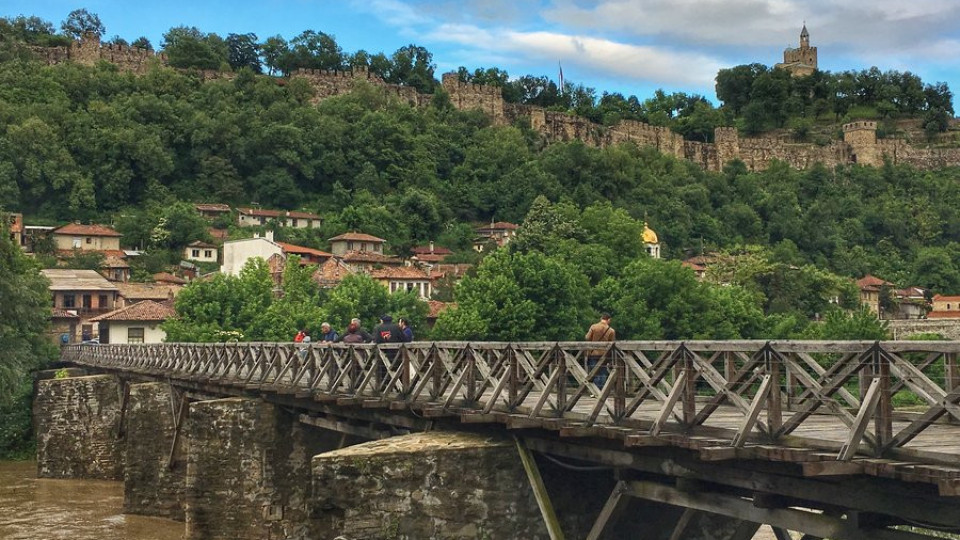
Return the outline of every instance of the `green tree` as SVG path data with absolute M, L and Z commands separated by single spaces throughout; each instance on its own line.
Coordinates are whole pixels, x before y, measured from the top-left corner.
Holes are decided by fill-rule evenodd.
M 98 15 L 89 12 L 84 8 L 70 11 L 67 17 L 61 24 L 62 33 L 74 39 L 79 39 L 87 34 L 93 34 L 100 38 L 105 34 L 106 30 Z
M 182 68 L 194 68 L 212 70 L 218 69 L 229 61 L 228 56 L 229 52 L 226 43 L 216 34 L 205 34 L 195 27 L 178 26 L 171 29 L 163 35 L 162 49 L 166 53 L 171 66 Z
M 257 73 L 262 73 L 260 57 L 261 50 L 257 40 L 256 34 L 252 33 L 240 34 L 232 33 L 227 35 L 225 42 L 228 50 L 228 61 L 231 67 L 235 70 L 239 70 L 242 68 L 248 68 Z
M 0 228 L 0 296 L 3 300 L 0 304 L 0 349 L 3 353 L 0 363 L 0 459 L 22 452 L 28 446 L 31 436 L 31 420 L 30 413 L 32 382 L 29 375 L 31 371 L 41 367 L 54 358 L 55 354 L 54 348 L 47 338 L 52 303 L 48 289 L 49 283 L 40 273 L 36 263 L 25 256 L 19 246 L 10 241 L 9 229 L 4 223 Z

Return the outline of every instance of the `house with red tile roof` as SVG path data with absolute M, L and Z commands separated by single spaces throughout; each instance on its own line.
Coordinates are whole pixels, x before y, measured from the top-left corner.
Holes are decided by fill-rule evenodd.
M 880 295 L 881 289 L 885 287 L 891 290 L 895 288 L 894 284 L 872 275 L 868 274 L 856 282 L 858 288 L 860 292 L 860 302 L 872 312 L 879 317 L 881 312 L 880 307 Z
M 342 256 L 350 252 L 373 253 L 382 255 L 384 250 L 385 240 L 369 234 L 354 232 L 348 232 L 329 239 L 331 252 L 335 255 Z
M 418 267 L 410 266 L 401 266 L 399 267 L 385 267 L 372 269 L 367 272 L 370 277 L 384 285 L 392 293 L 404 291 L 412 291 L 417 293 L 421 299 L 428 300 L 432 294 L 432 278 L 429 272 Z
M 207 262 L 216 263 L 219 259 L 219 250 L 218 246 L 199 240 L 197 240 L 187 245 L 184 249 L 183 255 L 185 260 L 197 262 Z
M 229 214 L 231 210 L 230 206 L 226 204 L 216 203 L 200 203 L 193 206 L 201 216 L 209 220 L 213 220 L 219 217 Z
M 101 344 L 112 343 L 128 343 L 132 344 L 153 343 L 160 343 L 165 340 L 166 335 L 160 324 L 169 319 L 175 317 L 175 309 L 168 303 L 160 303 L 150 300 L 145 300 L 134 304 L 130 305 L 93 318 L 91 322 L 99 324 L 99 340 Z
M 412 255 L 411 260 L 415 257 L 417 262 L 432 264 L 441 263 L 450 255 L 453 253 L 450 249 L 440 246 L 436 246 L 432 241 L 426 246 L 416 246 L 411 249 Z
M 110 250 L 120 250 L 120 239 L 122 235 L 110 227 L 103 225 L 87 225 L 74 223 L 57 228 L 51 233 L 57 250 L 93 250 L 97 251 Z
M 348 265 L 340 258 L 332 257 L 320 264 L 313 275 L 313 279 L 319 284 L 321 288 L 331 288 L 335 287 L 347 276 L 356 273 L 354 269 Z
M 519 226 L 515 224 L 507 222 L 491 222 L 489 226 L 485 225 L 477 228 L 477 237 L 474 241 L 474 249 L 479 252 L 483 252 L 489 244 L 493 244 L 498 247 L 502 247 L 511 241 L 516 236 Z
M 927 315 L 927 319 L 960 319 L 960 296 L 952 295 L 938 295 L 933 296 L 932 309 Z
M 292 255 L 296 255 L 300 257 L 300 266 L 313 265 L 319 265 L 333 257 L 333 254 L 320 250 L 277 241 L 276 243 L 280 246 L 282 252 L 288 256 Z

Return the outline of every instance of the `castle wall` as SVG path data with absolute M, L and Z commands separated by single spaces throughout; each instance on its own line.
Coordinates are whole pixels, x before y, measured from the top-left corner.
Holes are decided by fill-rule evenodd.
M 461 82 L 455 72 L 442 75 L 442 85 L 454 107 L 460 110 L 479 110 L 489 116 L 493 125 L 508 125 L 523 118 L 549 142 L 581 141 L 586 145 L 598 147 L 630 142 L 642 147 L 652 147 L 665 154 L 688 160 L 709 171 L 720 171 L 729 162 L 739 159 L 751 170 L 765 170 L 773 160 L 782 161 L 797 169 L 805 169 L 819 163 L 829 167 L 851 163 L 878 166 L 886 159 L 926 169 L 960 165 L 960 149 L 936 149 L 916 147 L 900 139 L 876 140 L 876 122 L 866 121 L 854 122 L 844 126 L 844 141 L 822 146 L 795 143 L 775 138 L 741 138 L 735 128 L 720 127 L 715 130 L 715 143 L 687 141 L 667 128 L 627 119 L 609 127 L 594 123 L 584 118 L 539 107 L 504 102 L 500 88 Z M 48 64 L 72 61 L 88 64 L 103 60 L 116 64 L 122 69 L 142 73 L 152 64 L 167 64 L 166 54 L 124 46 L 104 45 L 94 36 L 66 47 L 32 48 L 35 55 Z M 382 89 L 385 93 L 415 107 L 429 106 L 434 96 L 418 93 L 414 87 L 386 83 L 382 78 L 362 67 L 345 71 L 300 69 L 290 77 L 306 79 L 315 91 L 315 102 L 353 91 L 358 83 L 366 83 Z M 785 51 L 784 61 L 816 65 L 816 47 L 803 47 Z M 202 80 L 233 79 L 235 73 L 212 70 L 197 71 Z

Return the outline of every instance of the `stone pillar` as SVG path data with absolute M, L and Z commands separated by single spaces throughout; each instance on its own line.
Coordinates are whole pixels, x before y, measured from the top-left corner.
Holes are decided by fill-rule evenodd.
M 176 453 L 172 468 L 168 466 L 174 435 L 174 407 L 179 407 L 179 403 L 172 403 L 170 385 L 162 383 L 131 384 L 126 417 L 124 444 L 125 473 L 124 478 L 124 513 L 162 517 L 184 521 L 184 497 L 186 464 L 181 450 Z M 179 449 L 185 448 L 186 441 L 182 432 L 178 445 Z
M 312 465 L 315 522 L 311 537 L 320 538 L 338 537 L 374 539 L 413 538 L 445 538 L 452 539 L 509 538 L 542 539 L 549 538 L 513 441 L 455 432 L 428 432 L 408 435 L 367 443 L 315 456 Z
M 119 480 L 123 477 L 122 445 L 117 438 L 120 410 L 120 385 L 115 377 L 108 375 L 99 375 L 69 378 L 41 380 L 37 382 L 37 392 L 34 402 L 34 414 L 37 438 L 38 476 L 44 478 L 73 478 Z
M 260 400 L 229 398 L 192 403 L 186 420 L 187 458 L 185 503 L 186 539 L 191 540 L 290 538 L 307 538 L 310 517 L 307 505 L 310 486 L 310 459 L 314 454 L 336 448 L 341 435 L 300 424 L 296 416 Z

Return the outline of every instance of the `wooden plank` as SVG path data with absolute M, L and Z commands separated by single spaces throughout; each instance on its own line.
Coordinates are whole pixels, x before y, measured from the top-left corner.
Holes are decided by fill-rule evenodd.
M 670 417 L 677 402 L 686 390 L 686 383 L 687 371 L 682 371 L 675 381 L 666 401 L 662 406 L 658 415 L 654 423 L 648 434 L 655 437 L 659 434 L 668 418 Z
M 626 505 L 626 499 L 623 495 L 626 487 L 624 482 L 620 481 L 615 485 L 597 518 L 587 536 L 587 540 L 598 540 L 603 537 L 603 532 L 608 525 L 614 524 L 622 513 Z
M 528 479 L 532 488 L 546 526 L 549 536 L 551 540 L 563 540 L 564 536 L 547 491 L 535 461 L 530 451 L 522 440 L 516 437 L 514 439 L 524 468 L 527 474 Z
M 880 401 L 882 385 L 882 377 L 875 377 L 870 384 L 854 422 L 853 428 L 847 441 L 841 449 L 838 460 L 843 461 L 849 461 L 856 454 L 865 431 L 871 417 L 874 413 Z
M 355 425 L 342 420 L 300 414 L 298 420 L 302 423 L 328 430 L 346 434 L 353 435 L 375 440 L 388 438 L 394 436 L 392 432 L 385 430 L 381 430 L 366 426 Z
M 864 470 L 863 464 L 853 461 L 815 461 L 802 463 L 802 472 L 805 477 L 836 476 L 856 475 L 863 474 Z
M 771 386 L 772 376 L 767 373 L 763 378 L 760 386 L 750 406 L 748 413 L 745 418 L 732 442 L 732 446 L 737 447 L 741 447 L 746 443 L 746 438 L 755 425 L 760 412 L 765 405 L 769 405 L 768 395 L 771 391 Z

